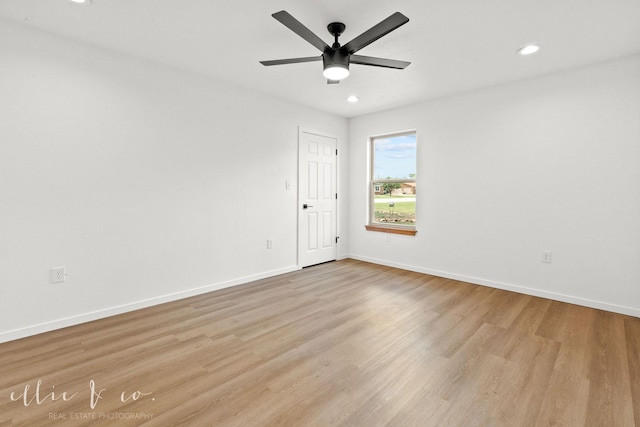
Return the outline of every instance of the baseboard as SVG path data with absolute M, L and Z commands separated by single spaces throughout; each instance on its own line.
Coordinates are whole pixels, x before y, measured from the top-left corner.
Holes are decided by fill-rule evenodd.
M 0 332 L 0 344 L 18 339 L 112 316 L 215 291 L 298 270 L 298 265 L 280 269 L 197 288 L 156 297 L 92 312 L 77 315 L 6 332 Z M 349 255 L 340 255 L 339 259 L 351 258 L 357 260 L 436 276 L 515 292 L 574 304 L 637 317 L 640 317 L 640 309 L 547 291 L 468 276 L 405 264 L 353 254 Z
M 362 261 L 431 275 L 465 282 L 519 293 L 583 306 L 602 310 L 636 317 L 640 317 L 640 308 L 636 308 L 618 305 L 584 298 L 532 288 L 473 277 L 447 272 L 430 269 L 363 256 L 351 254 L 349 258 Z
M 294 271 L 299 270 L 299 266 L 292 266 L 215 284 L 205 286 L 147 299 L 105 309 L 73 316 L 66 318 L 44 323 L 34 325 L 23 328 L 5 332 L 0 332 L 0 343 L 3 343 L 30 336 L 100 319 L 133 311 L 202 294 L 243 284 L 262 279 L 267 278 Z

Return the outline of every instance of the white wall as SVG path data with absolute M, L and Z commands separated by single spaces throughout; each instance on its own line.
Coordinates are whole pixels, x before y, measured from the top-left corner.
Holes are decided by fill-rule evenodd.
M 298 125 L 339 135 L 341 144 L 346 144 L 347 120 L 175 70 L 73 42 L 0 20 L 0 262 L 0 342 L 168 300 L 295 269 L 297 262 L 297 147 Z M 50 285 L 50 267 L 66 266 L 68 276 L 66 284 Z M 346 148 L 341 156 L 341 184 L 347 167 Z M 344 257 L 348 238 L 342 231 L 339 253 Z M 274 248 L 266 250 L 266 239 L 273 239 Z M 290 191 L 285 188 L 286 179 L 295 183 Z M 346 210 L 339 213 L 345 227 Z
M 614 311 L 640 316 L 640 55 L 628 58 L 352 119 L 349 123 L 350 249 L 352 257 Z M 368 136 L 407 129 L 418 129 L 418 177 L 417 236 L 411 237 L 365 231 Z M 552 264 L 541 264 L 541 251 L 553 251 Z

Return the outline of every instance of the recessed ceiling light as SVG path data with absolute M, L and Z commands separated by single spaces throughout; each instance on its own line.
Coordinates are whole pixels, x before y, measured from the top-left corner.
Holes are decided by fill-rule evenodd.
M 517 51 L 518 54 L 523 55 L 529 55 L 537 52 L 540 50 L 540 46 L 535 44 L 531 44 L 521 48 Z
M 75 3 L 83 4 L 87 4 L 90 3 L 90 0 L 69 0 Z
M 359 98 L 357 96 L 353 95 L 352 95 L 347 98 L 347 101 L 351 103 L 355 103 L 359 101 Z

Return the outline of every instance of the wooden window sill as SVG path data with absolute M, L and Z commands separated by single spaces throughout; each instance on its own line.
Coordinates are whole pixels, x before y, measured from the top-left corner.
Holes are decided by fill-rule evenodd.
M 366 230 L 370 231 L 381 232 L 414 236 L 418 232 L 415 229 L 399 228 L 377 225 L 365 225 Z

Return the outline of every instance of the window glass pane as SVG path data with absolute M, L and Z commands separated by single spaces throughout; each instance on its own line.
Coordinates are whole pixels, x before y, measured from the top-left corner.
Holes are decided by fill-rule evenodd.
M 374 185 L 374 209 L 373 222 L 381 224 L 410 225 L 415 225 L 416 217 L 416 186 L 414 182 L 399 183 L 382 183 Z M 380 191 L 375 191 L 379 187 Z
M 375 137 L 371 139 L 372 169 L 370 185 L 370 205 L 369 224 L 381 226 L 383 230 L 387 224 L 389 230 L 410 229 L 415 231 L 416 221 L 416 133 L 409 133 Z
M 384 137 L 374 139 L 374 152 L 373 179 L 414 179 L 416 172 L 416 133 L 412 134 Z

